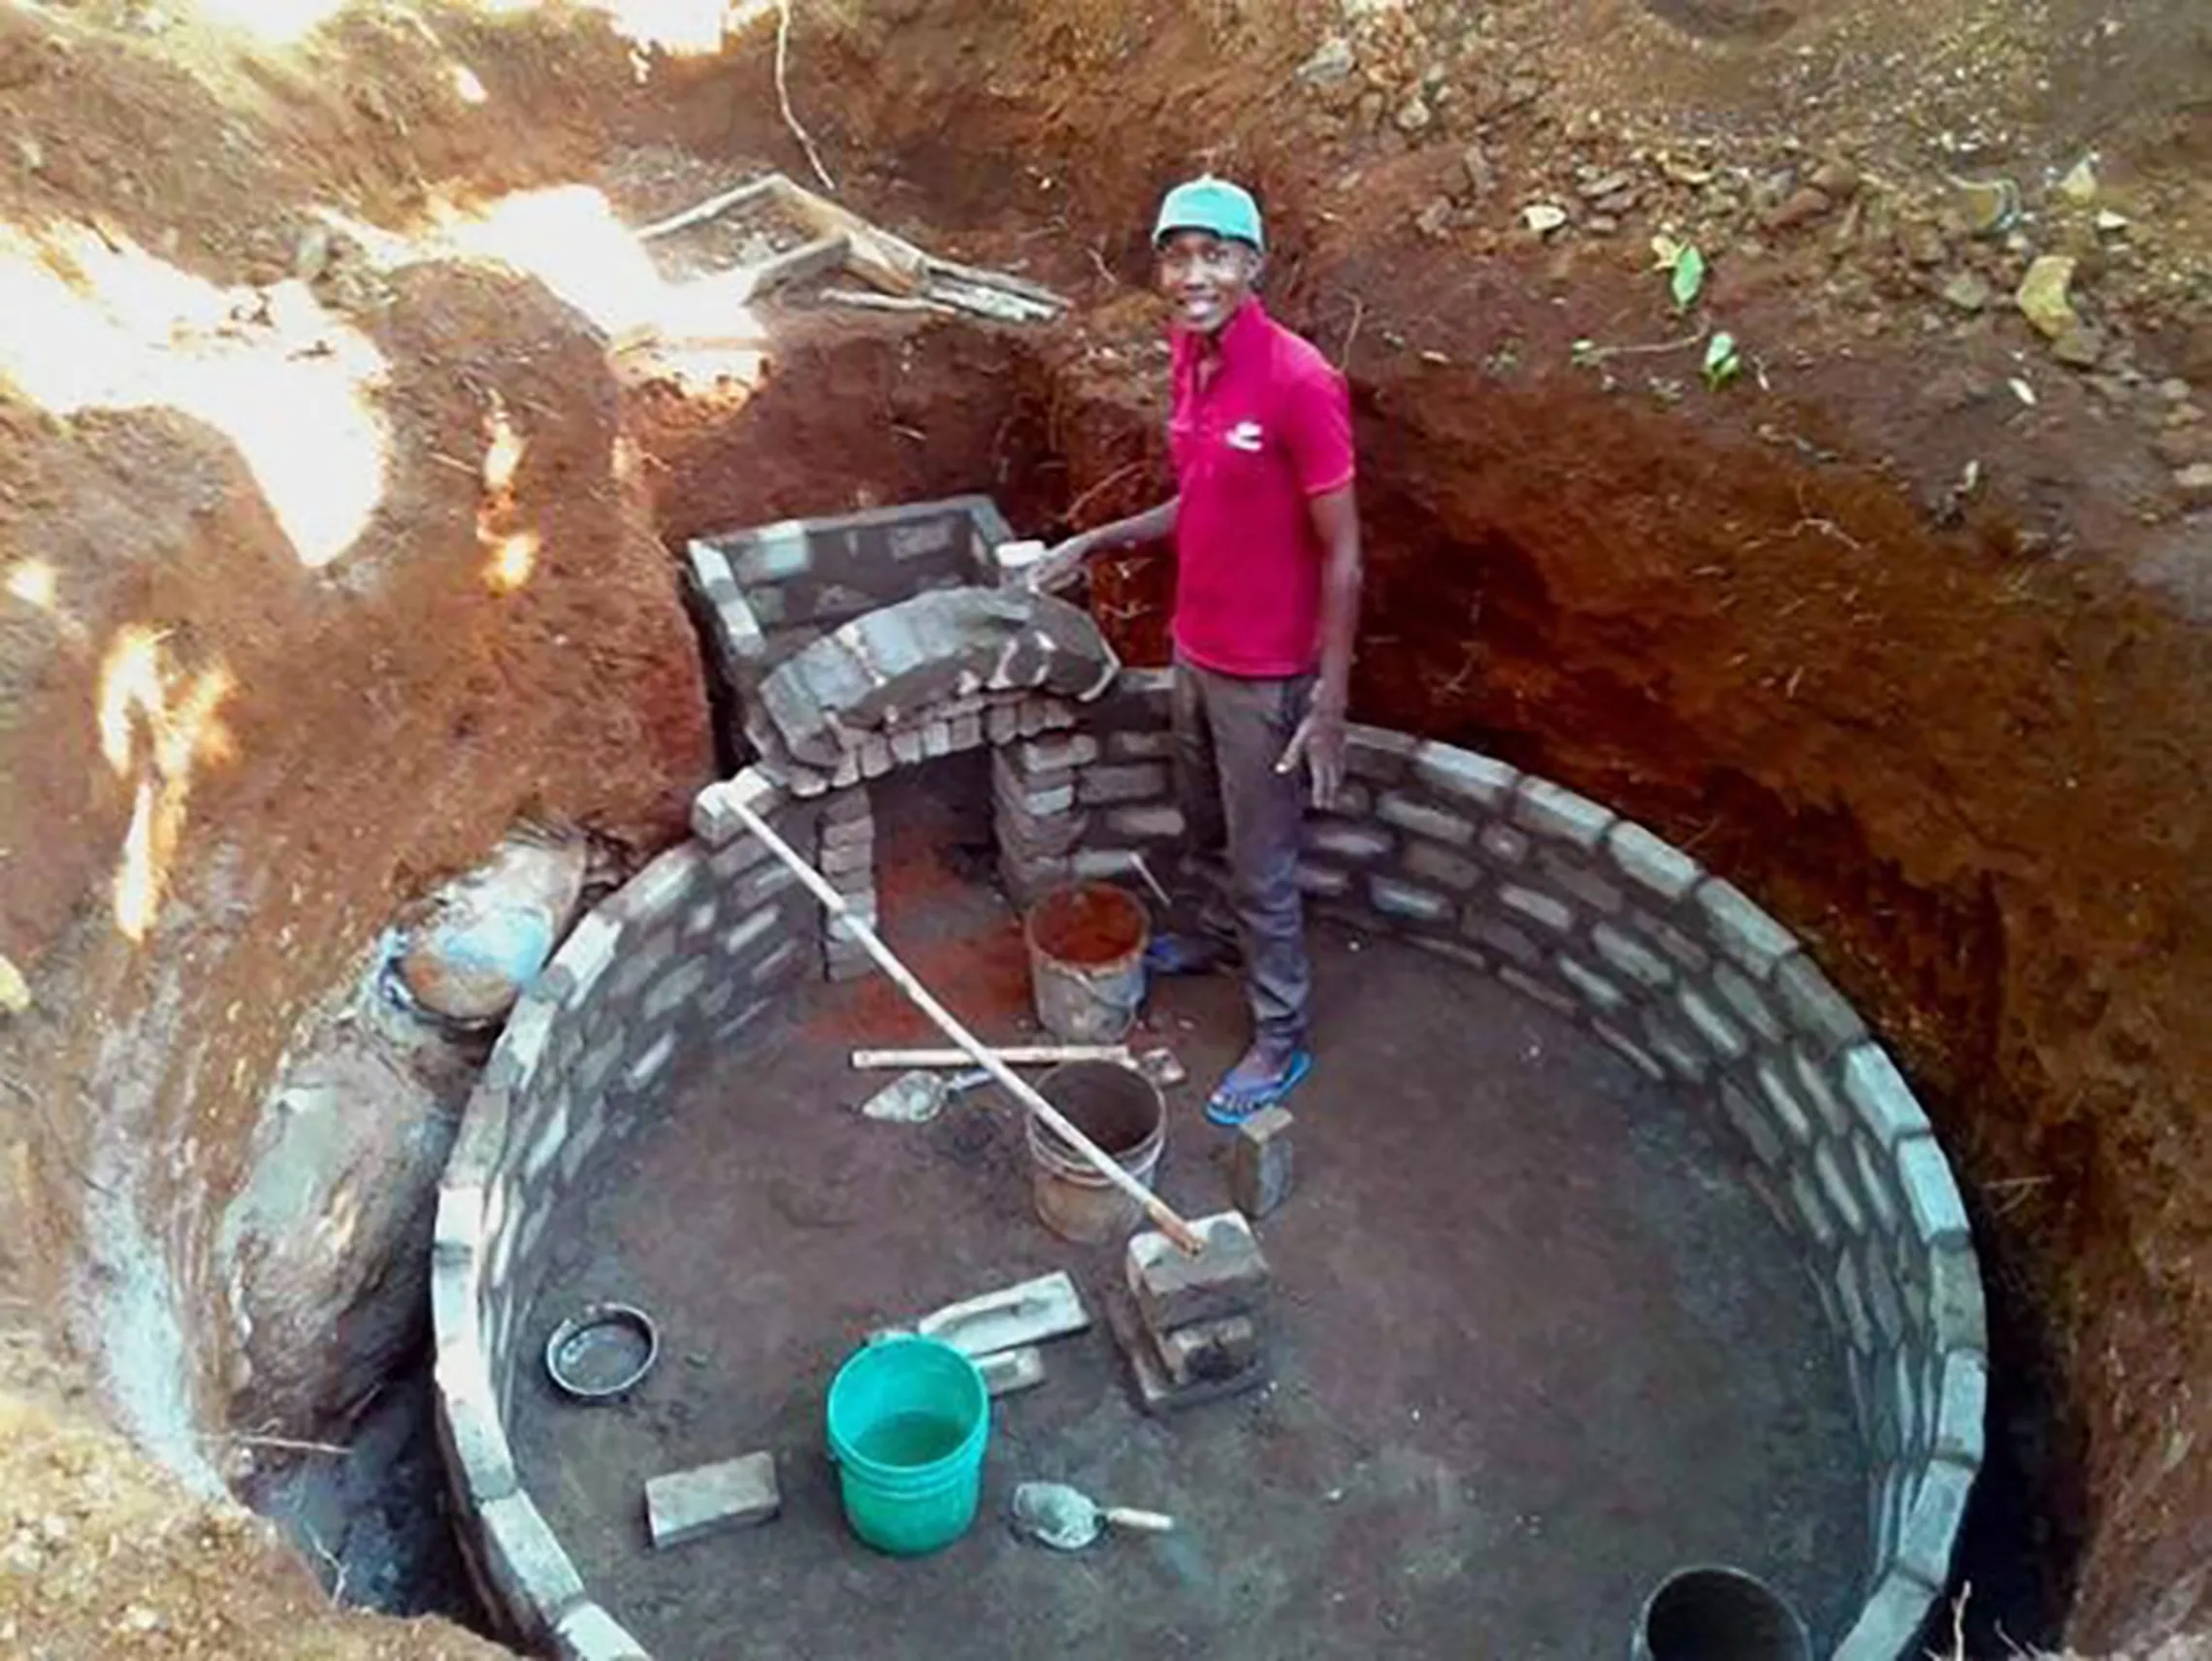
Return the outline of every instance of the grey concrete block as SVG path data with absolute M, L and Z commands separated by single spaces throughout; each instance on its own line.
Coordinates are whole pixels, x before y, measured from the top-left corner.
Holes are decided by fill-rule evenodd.
M 1838 1241 L 1837 1225 L 1819 1195 L 1809 1166 L 1805 1164 L 1793 1164 L 1787 1178 L 1787 1187 L 1794 1210 L 1805 1233 L 1822 1252 L 1833 1250 Z M 1842 1272 L 1848 1269 L 1853 1278 L 1851 1296 L 1856 1297 L 1855 1270 L 1851 1270 L 1846 1256 Z
M 1556 934 L 1564 934 L 1573 928 L 1574 912 L 1568 904 L 1546 893 L 1515 884 L 1505 884 L 1498 891 L 1498 903 L 1517 916 Z
M 1755 1074 L 1760 1090 L 1778 1124 L 1793 1143 L 1802 1146 L 1809 1144 L 1815 1131 L 1809 1112 L 1783 1072 L 1772 1062 L 1762 1059 L 1756 1065 Z
M 654 859 L 606 902 L 617 918 L 634 927 L 651 928 L 673 918 L 701 895 L 697 892 L 706 868 L 703 851 L 695 843 L 675 846 Z M 738 781 L 725 781 L 734 786 Z
M 1160 1235 L 1148 1230 L 1131 1238 L 1125 1252 L 1126 1280 L 1147 1324 L 1154 1334 L 1162 1334 L 1190 1323 L 1248 1313 L 1263 1306 L 1271 1287 L 1271 1270 L 1247 1219 L 1233 1211 L 1191 1221 L 1206 1247 L 1198 1255 L 1185 1255 Z
M 1490 955 L 1458 940 L 1427 934 L 1415 934 L 1407 937 L 1407 943 L 1433 956 L 1484 976 L 1494 976 L 1498 965 Z
M 1629 1000 L 1621 989 L 1588 965 L 1564 953 L 1554 958 L 1554 967 L 1560 977 L 1585 1004 L 1598 1013 L 1615 1013 L 1625 1008 Z
M 1905 1138 L 1933 1133 L 1932 1127 L 1912 1091 L 1884 1049 L 1871 1042 L 1856 1045 L 1841 1062 L 1845 1095 L 1884 1149 L 1891 1152 Z
M 1933 1456 L 1968 1467 L 1978 1467 L 1984 1458 L 1988 1393 L 1988 1366 L 1986 1357 L 1976 1351 L 1954 1350 L 1940 1355 L 1941 1368 L 1932 1442 Z
M 1947 1161 L 1932 1136 L 1908 1138 L 1897 1146 L 1894 1154 L 1905 1201 L 1919 1238 L 1926 1246 L 1968 1242 L 1970 1235 L 1967 1216 Z
M 676 1034 L 670 1029 L 659 1032 L 624 1072 L 624 1087 L 634 1097 L 647 1092 L 672 1058 L 678 1046 Z
M 1783 959 L 1799 948 L 1795 936 L 1735 886 L 1720 878 L 1709 878 L 1696 890 L 1695 902 L 1706 921 L 1709 933 L 1723 952 L 1755 976 L 1764 977 Z
M 1845 1334 L 1852 1348 L 1862 1355 L 1871 1354 L 1874 1345 L 1874 1335 L 1860 1278 L 1859 1263 L 1848 1249 L 1841 1254 L 1835 1270 L 1834 1283 L 1838 1293 L 1844 1319 Z M 1801 1197 L 1801 1215 L 1807 1213 L 1799 1191 L 1801 1174 L 1792 1178 L 1793 1197 Z M 1821 1241 L 1822 1251 L 1828 1250 L 1834 1237 L 1834 1224 L 1829 1225 L 1829 1239 Z M 1871 1416 L 1866 1416 L 1864 1421 L 1871 1423 Z
M 1412 754 L 1413 776 L 1422 787 L 1442 796 L 1495 809 L 1504 806 L 1519 777 L 1517 770 L 1500 761 L 1439 742 L 1422 742 Z
M 466 1264 L 483 1251 L 487 1233 L 486 1211 L 487 1189 L 482 1181 L 455 1182 L 449 1174 L 438 1189 L 434 1214 L 433 1261 Z
M 1175 739 L 1170 731 L 1133 729 L 1109 733 L 1104 739 L 1106 757 L 1116 761 L 1166 761 L 1173 755 Z
M 1617 870 L 1649 893 L 1671 902 L 1679 900 L 1701 881 L 1705 872 L 1694 860 L 1633 822 L 1622 820 L 1612 825 L 1606 838 L 1606 852 Z
M 1599 958 L 1610 967 L 1644 988 L 1661 989 L 1672 984 L 1675 973 L 1670 964 L 1610 923 L 1600 922 L 1592 932 L 1592 944 Z
M 1401 863 L 1408 875 L 1464 894 L 1483 881 L 1484 872 L 1480 866 L 1434 842 L 1415 838 L 1408 841 Z
M 1084 841 L 1090 825 L 1090 816 L 1072 812 L 1059 813 L 1038 817 L 1013 810 L 1001 810 L 996 828 L 996 839 L 1000 855 L 1017 863 L 1064 857 Z
M 1899 1291 L 1893 1275 L 1882 1259 L 1885 1243 L 1877 1238 L 1870 1248 L 1863 1265 L 1864 1283 L 1870 1314 L 1883 1342 L 1891 1346 L 1900 1345 L 1905 1334 L 1904 1319 Z
M 1831 1661 L 1897 1661 L 1913 1653 L 1934 1609 L 1936 1593 L 1895 1569 L 1883 1575 L 1856 1620 L 1834 1652 Z
M 1668 1076 L 1660 1061 L 1639 1042 L 1608 1022 L 1597 1020 L 1591 1023 L 1591 1029 L 1608 1045 L 1653 1082 L 1663 1082 Z
M 1766 1116 L 1748 1093 L 1733 1082 L 1723 1081 L 1719 1087 L 1719 1095 L 1724 1114 L 1761 1164 L 1771 1169 L 1779 1169 L 1786 1156 L 1783 1144 Z
M 1731 963 L 1715 964 L 1710 974 L 1710 983 L 1724 1004 L 1744 1026 L 1768 1043 L 1779 1043 L 1786 1034 L 1771 1002 L 1749 979 Z
M 740 583 L 750 586 L 783 581 L 805 572 L 812 563 L 806 527 L 797 522 L 787 522 L 747 534 L 744 538 L 729 548 L 732 571 Z
M 1308 850 L 1357 863 L 1369 863 L 1386 856 L 1394 848 L 1394 839 L 1387 833 L 1363 823 L 1325 819 L 1309 820 L 1304 837 Z
M 1969 1246 L 1962 1240 L 1930 1251 L 1920 1264 L 1926 1280 L 1919 1293 L 1925 1304 L 1927 1321 L 1937 1349 L 1987 1350 L 1987 1325 L 1985 1296 L 1977 1261 Z
M 720 547 L 702 540 L 693 539 L 687 542 L 686 559 L 696 583 L 704 592 L 718 587 L 734 586 L 736 577 L 727 555 Z
M 573 1564 L 527 1492 L 521 1491 L 482 1504 L 477 1510 L 484 1571 L 500 1600 L 518 1628 L 533 1641 L 544 1637 L 559 1614 L 584 1598 L 585 1592 Z
M 1558 988 L 1512 965 L 1505 965 L 1498 970 L 1498 980 L 1536 1002 L 1559 1014 L 1571 1016 L 1578 1012 L 1576 1000 Z
M 561 1167 L 563 1187 L 572 1186 L 602 1141 L 608 1125 L 608 1115 L 604 1101 L 596 1100 L 579 1110 L 577 1121 L 562 1150 Z
M 523 1153 L 520 1172 L 525 1190 L 535 1192 L 557 1156 L 568 1130 L 569 1104 L 566 1094 L 556 1094 L 541 1107 Z
M 1369 880 L 1369 899 L 1376 911 L 1387 916 L 1424 924 L 1440 925 L 1449 922 L 1455 914 L 1455 903 L 1445 895 L 1408 883 L 1378 875 Z
M 1711 965 L 1712 954 L 1700 942 L 1666 920 L 1646 913 L 1637 913 L 1631 919 L 1635 931 L 1678 966 L 1693 975 L 1704 975 Z
M 1468 847 L 1475 838 L 1475 826 L 1469 819 L 1434 806 L 1401 791 L 1384 791 L 1378 799 L 1374 816 L 1386 824 L 1453 847 Z
M 550 1033 L 557 1006 L 526 994 L 506 1021 L 484 1073 L 483 1082 L 492 1088 L 511 1091 L 518 1101 L 529 1094 Z
M 1144 843 L 1162 843 L 1177 840 L 1185 834 L 1185 821 L 1181 808 L 1171 805 L 1125 805 L 1113 808 L 1103 817 L 1107 834 L 1118 838 Z
M 1547 849 L 1537 857 L 1546 884 L 1555 891 L 1569 896 L 1581 904 L 1601 914 L 1616 913 L 1622 908 L 1625 896 L 1619 887 L 1591 870 L 1575 857 L 1553 849 Z
M 1462 917 L 1462 933 L 1524 968 L 1535 969 L 1545 961 L 1545 951 L 1530 934 L 1483 907 L 1471 907 Z
M 1083 770 L 1077 783 L 1076 798 L 1085 805 L 1120 803 L 1151 799 L 1166 795 L 1170 785 L 1168 769 L 1162 763 L 1094 765 Z
M 593 1601 L 574 1607 L 562 1616 L 554 1628 L 553 1641 L 560 1661 L 649 1661 L 648 1652 L 603 1607 Z
M 1587 852 L 1595 852 L 1617 818 L 1612 811 L 1566 788 L 1542 779 L 1524 776 L 1517 783 L 1510 814 L 1516 825 L 1540 836 L 1562 841 Z
M 871 871 L 874 862 L 874 845 L 871 835 L 839 846 L 828 842 L 826 830 L 825 839 L 816 859 L 817 868 L 828 877 Z
M 1896 1189 L 1894 1168 L 1886 1157 L 1863 1130 L 1854 1132 L 1847 1138 L 1859 1181 L 1859 1191 L 1866 1197 L 1870 1223 L 1885 1235 L 1896 1236 L 1902 1222 L 1901 1197 Z
M 748 978 L 756 990 L 790 981 L 797 970 L 800 945 L 797 939 L 787 938 L 755 965 Z
M 1948 1583 L 1952 1561 L 1973 1479 L 1972 1471 L 1947 1461 L 1935 1461 L 1928 1467 L 1908 1513 L 1899 1544 L 1897 1566 L 1906 1576 L 1939 1591 Z
M 1297 885 L 1302 894 L 1321 897 L 1340 898 L 1349 893 L 1352 885 L 1352 872 L 1303 859 L 1296 866 Z
M 1832 1141 L 1822 1141 L 1813 1153 L 1814 1175 L 1831 1215 L 1853 1236 L 1864 1235 L 1867 1225 L 1866 1213 L 1849 1176 L 1841 1164 L 1841 1145 Z
M 601 977 L 615 958 L 622 941 L 622 928 L 615 920 L 596 910 L 579 921 L 560 948 L 550 968 L 560 976 L 559 989 L 555 993 L 566 1009 L 574 1010 L 590 995 Z
M 1713 1001 L 1696 987 L 1684 987 L 1678 991 L 1676 997 L 1677 1006 L 1699 1037 L 1726 1062 L 1740 1059 L 1748 1051 L 1748 1044 L 1741 1030 L 1724 1015 Z
M 1381 785 L 1394 785 L 1405 776 L 1422 741 L 1407 733 L 1353 723 L 1348 726 L 1346 753 L 1347 771 L 1353 777 Z
M 726 961 L 742 958 L 782 925 L 785 917 L 784 907 L 764 903 L 739 915 L 721 937 L 720 952 Z
M 643 997 L 641 1009 L 644 1020 L 649 1023 L 657 1022 L 696 998 L 712 970 L 712 964 L 704 958 L 695 957 L 675 963 Z
M 708 860 L 708 886 L 713 887 L 731 885 L 772 858 L 764 844 L 749 834 L 744 834 L 713 851 Z
M 1532 841 L 1526 834 L 1501 823 L 1493 823 L 1483 827 L 1478 839 L 1478 846 L 1483 857 L 1492 863 L 1509 870 L 1525 863 L 1530 856 Z
M 1823 1058 L 1867 1037 L 1866 1024 L 1809 956 L 1802 951 L 1785 958 L 1775 966 L 1773 982 L 1792 1025 L 1815 1055 Z
M 1791 1055 L 1790 1069 L 1798 1084 L 1802 1097 L 1808 1102 L 1830 1134 L 1840 1136 L 1859 1128 L 1861 1123 L 1833 1084 L 1828 1065 L 1811 1060 L 1800 1050 Z
M 1641 1013 L 1641 1024 L 1646 1045 L 1675 1078 L 1686 1083 L 1703 1084 L 1711 1069 L 1711 1057 L 1681 1026 L 1658 1007 L 1646 1005 Z
M 645 1485 L 649 1538 L 658 1550 L 719 1532 L 754 1526 L 773 1518 L 780 1514 L 780 1492 L 773 1454 L 763 1451 L 649 1479 Z
M 712 847 L 721 847 L 744 832 L 744 824 L 736 809 L 741 805 L 771 821 L 775 809 L 782 804 L 784 792 L 759 768 L 747 768 L 732 778 L 707 785 L 694 798 L 690 821 L 694 834 Z
M 479 1342 L 440 1349 L 434 1365 L 438 1403 L 436 1425 L 448 1475 L 463 1489 L 472 1508 L 515 1494 L 521 1486 L 511 1449 L 501 1418 L 499 1397 L 492 1384 L 486 1344 Z
M 1098 760 L 1102 748 L 1096 738 L 1085 733 L 1070 733 L 1064 735 L 1025 740 L 1011 747 L 1011 754 L 1020 765 L 1034 772 L 1056 771 L 1085 765 Z
M 1294 1182 L 1293 1115 L 1282 1107 L 1270 1107 L 1240 1124 L 1230 1152 L 1230 1192 L 1233 1205 L 1249 1219 L 1256 1221 L 1272 1213 L 1289 1198 Z M 1169 1357 L 1171 1374 L 1174 1369 L 1174 1357 Z
M 1924 1459 L 1928 1434 L 1928 1415 L 1918 1375 L 1920 1370 L 1909 1349 L 1902 1346 L 1890 1350 L 1888 1360 L 1889 1394 L 1895 1404 L 1902 1446 L 1906 1458 L 1915 1460 Z

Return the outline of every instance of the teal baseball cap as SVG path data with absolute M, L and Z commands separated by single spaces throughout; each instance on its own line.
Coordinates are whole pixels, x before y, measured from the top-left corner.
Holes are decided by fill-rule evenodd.
M 1252 193 L 1237 184 L 1209 175 L 1175 186 L 1165 196 L 1160 207 L 1154 237 L 1155 246 L 1177 231 L 1202 230 L 1222 238 L 1242 241 L 1264 253 L 1265 244 L 1260 211 Z

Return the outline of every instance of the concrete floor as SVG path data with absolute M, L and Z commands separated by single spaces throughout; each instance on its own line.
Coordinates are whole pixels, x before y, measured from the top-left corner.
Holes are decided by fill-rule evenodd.
M 1033 1221 L 1018 1117 L 984 1091 L 924 1128 L 875 1124 L 849 1111 L 867 1091 L 845 1050 L 927 1036 L 880 981 L 814 991 L 743 1067 L 685 1085 L 666 1123 L 631 1145 L 555 1227 L 559 1266 L 531 1321 L 532 1344 L 580 1300 L 619 1294 L 655 1310 L 667 1344 L 662 1367 L 628 1408 L 562 1405 L 536 1372 L 517 1388 L 516 1440 L 524 1475 L 595 1592 L 667 1661 L 732 1657 L 1348 1656 L 1389 1654 L 1573 1661 L 1622 1655 L 1640 1600 L 1674 1566 L 1726 1560 L 1764 1574 L 1797 1599 L 1820 1640 L 1838 1635 L 1864 1553 L 1863 1502 L 1843 1380 L 1804 1272 L 1697 1116 L 1552 1017 L 1480 977 L 1397 946 L 1322 928 L 1317 939 L 1320 1064 L 1295 1099 L 1300 1192 L 1262 1231 L 1278 1279 L 1274 1384 L 1266 1392 L 1155 1421 L 1135 1411 L 1104 1326 L 1047 1348 L 1048 1384 L 998 1404 L 978 1528 L 942 1555 L 901 1563 L 875 1556 L 844 1533 L 822 1444 L 822 1395 L 840 1358 L 874 1326 L 1054 1268 L 1068 1268 L 1092 1298 L 1119 1273 L 1118 1252 L 1070 1249 Z M 887 933 L 988 1037 L 1018 1039 L 1024 969 L 1013 919 L 972 871 L 968 781 L 930 768 L 880 813 Z M 1202 1121 L 1199 1088 L 1231 1059 L 1244 1031 L 1237 986 L 1215 980 L 1164 987 L 1149 1019 L 1194 1074 L 1173 1099 L 1162 1190 L 1189 1215 L 1224 1207 L 1223 1136 Z M 655 1553 L 645 1544 L 640 1486 L 651 1475 L 759 1449 L 777 1452 L 785 1510 L 775 1524 Z M 1031 1476 L 1071 1480 L 1103 1501 L 1171 1511 L 1183 1529 L 1165 1540 L 1110 1540 L 1074 1558 L 1016 1542 L 1000 1520 L 1011 1485 Z

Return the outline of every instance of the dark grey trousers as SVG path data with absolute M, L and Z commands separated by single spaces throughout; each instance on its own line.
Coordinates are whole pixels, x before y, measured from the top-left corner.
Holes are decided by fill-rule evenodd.
M 1281 775 L 1275 767 L 1307 708 L 1315 677 L 1247 678 L 1219 674 L 1177 657 L 1174 672 L 1173 721 L 1177 788 L 1187 838 L 1187 863 L 1206 884 L 1201 926 L 1218 934 L 1233 930 L 1241 946 L 1256 1034 L 1273 1042 L 1304 1042 L 1310 1010 L 1311 977 L 1296 873 L 1308 786 L 1304 767 Z

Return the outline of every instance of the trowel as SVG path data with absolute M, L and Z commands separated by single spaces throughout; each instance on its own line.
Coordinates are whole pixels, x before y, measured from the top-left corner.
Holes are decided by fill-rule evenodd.
M 1011 1500 L 1011 1517 L 1018 1531 L 1057 1550 L 1080 1550 L 1093 1543 L 1107 1526 L 1153 1534 L 1173 1532 L 1176 1520 L 1161 1513 L 1118 1507 L 1100 1507 L 1088 1496 L 1065 1483 L 1027 1481 L 1017 1485 Z
M 914 1124 L 926 1124 L 937 1117 L 952 1098 L 990 1080 L 990 1073 L 977 1069 L 952 1076 L 925 1069 L 907 1071 L 872 1095 L 861 1108 L 864 1116 L 877 1121 Z

